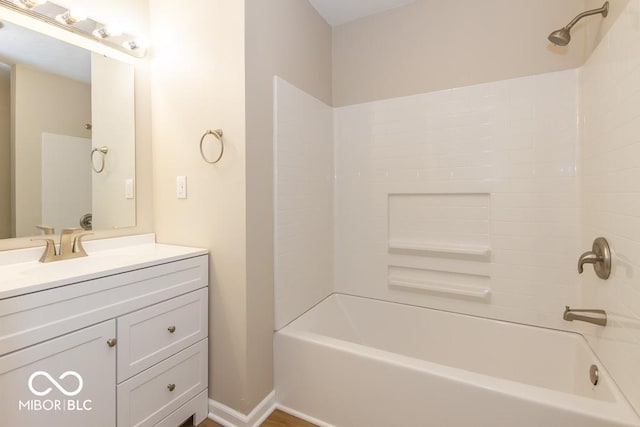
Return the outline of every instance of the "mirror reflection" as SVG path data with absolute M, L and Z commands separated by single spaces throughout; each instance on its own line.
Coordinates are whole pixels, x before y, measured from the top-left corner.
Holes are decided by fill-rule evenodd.
M 0 238 L 7 238 L 59 233 L 63 228 L 108 229 L 135 226 L 135 133 L 134 110 L 134 66 L 85 50 L 8 22 L 2 22 L 0 30 Z

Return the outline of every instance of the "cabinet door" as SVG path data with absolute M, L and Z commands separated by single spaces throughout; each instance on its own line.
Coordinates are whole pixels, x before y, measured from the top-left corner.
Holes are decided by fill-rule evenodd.
M 110 320 L 7 355 L 0 358 L 0 425 L 28 427 L 67 427 L 71 426 L 114 427 L 116 410 L 115 405 L 116 349 L 113 342 L 107 342 L 115 336 L 115 320 Z

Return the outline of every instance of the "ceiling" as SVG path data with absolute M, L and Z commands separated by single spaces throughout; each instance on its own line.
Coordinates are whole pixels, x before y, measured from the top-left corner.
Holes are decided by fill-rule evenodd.
M 415 2 L 417 0 L 308 0 L 331 26 L 335 26 L 350 22 L 366 16 L 371 15 Z
M 52 38 L 8 22 L 3 22 L 4 25 L 0 28 L 0 62 L 7 64 L 21 63 L 56 74 L 87 83 L 91 81 L 90 53 L 83 49 Z

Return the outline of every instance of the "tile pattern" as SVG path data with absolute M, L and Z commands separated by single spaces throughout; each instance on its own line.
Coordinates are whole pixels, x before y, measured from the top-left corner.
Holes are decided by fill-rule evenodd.
M 339 108 L 335 110 L 335 287 L 341 292 L 557 328 L 572 328 L 561 319 L 564 305 L 578 304 L 579 299 L 578 279 L 575 267 L 579 247 L 577 156 L 578 128 L 578 71 L 571 70 Z M 438 254 L 431 256 L 392 253 L 388 251 L 389 194 L 438 195 L 489 195 L 488 214 L 488 238 L 479 230 L 479 241 L 488 240 L 491 252 L 489 260 Z M 492 291 L 489 300 L 481 300 L 398 289 L 388 284 L 389 266 L 421 270 L 455 279 L 456 274 L 478 275 Z M 462 231 L 483 213 L 467 209 L 449 210 L 444 216 L 432 205 L 433 213 L 442 221 L 438 230 Z M 428 240 L 423 231 L 430 231 L 436 241 L 448 236 L 432 227 L 415 233 Z
M 584 332 L 607 368 L 637 411 L 640 411 L 640 369 L 637 364 L 640 359 L 640 283 L 637 276 L 640 272 L 640 26 L 640 1 L 632 0 L 582 69 L 582 86 L 581 106 L 583 130 L 581 143 L 582 191 L 582 250 L 589 250 L 595 237 L 603 236 L 608 239 L 614 254 L 611 278 L 606 281 L 598 279 L 589 266 L 581 278 L 585 306 L 607 310 L 609 323 L 605 328 L 582 326 Z
M 276 77 L 274 85 L 276 103 L 275 134 L 275 242 L 275 328 L 279 329 L 331 293 L 333 286 L 333 109 L 283 80 Z

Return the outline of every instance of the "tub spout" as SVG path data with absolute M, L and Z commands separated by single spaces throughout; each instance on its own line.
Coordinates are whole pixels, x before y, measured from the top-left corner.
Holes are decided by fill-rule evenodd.
M 574 320 L 586 322 L 601 326 L 607 326 L 607 315 L 605 310 L 595 309 L 571 309 L 569 306 L 565 306 L 565 310 L 563 315 L 563 319 L 567 321 L 574 321 Z M 595 317 L 582 315 L 576 313 L 586 313 L 598 315 Z

